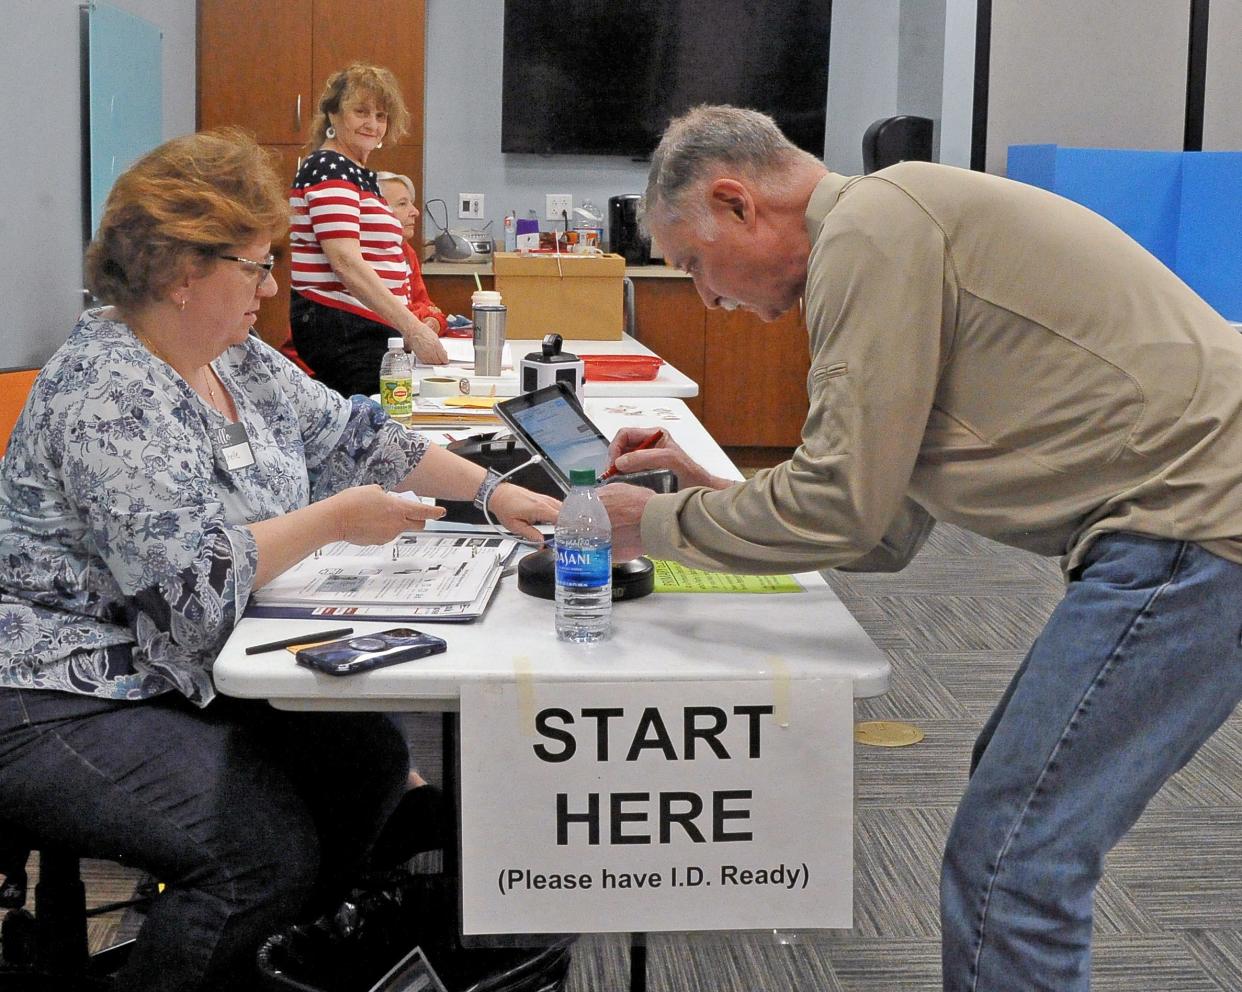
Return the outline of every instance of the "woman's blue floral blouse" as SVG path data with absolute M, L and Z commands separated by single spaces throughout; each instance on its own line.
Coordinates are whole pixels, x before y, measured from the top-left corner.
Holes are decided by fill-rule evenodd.
M 140 699 L 175 690 L 201 706 L 213 699 L 212 662 L 251 597 L 257 559 L 256 543 L 247 525 L 296 509 L 357 484 L 376 483 L 389 489 L 407 475 L 426 451 L 427 440 L 389 420 L 375 404 L 359 396 L 348 401 L 305 375 L 254 336 L 215 359 L 213 367 L 230 392 L 254 453 L 255 464 L 229 471 L 213 436 L 228 423 L 106 309 L 87 311 L 37 378 L 0 465 L 0 685 L 61 690 L 113 698 Z

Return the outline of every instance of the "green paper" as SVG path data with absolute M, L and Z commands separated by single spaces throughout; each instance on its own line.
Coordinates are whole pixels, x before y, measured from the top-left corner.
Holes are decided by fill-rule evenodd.
M 791 575 L 783 574 L 769 575 L 738 574 L 710 572 L 686 567 L 678 563 L 664 560 L 652 560 L 655 571 L 655 592 L 704 593 L 748 593 L 757 594 L 796 593 L 804 591 L 800 583 Z

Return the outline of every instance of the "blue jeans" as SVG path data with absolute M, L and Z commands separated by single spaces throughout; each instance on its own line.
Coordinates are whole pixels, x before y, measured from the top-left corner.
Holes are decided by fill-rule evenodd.
M 303 912 L 322 910 L 344 897 L 364 854 L 403 792 L 409 763 L 404 741 L 388 719 L 377 714 L 285 713 L 258 702 L 218 698 L 201 711 L 172 694 L 141 702 L 122 702 L 52 691 L 0 688 L 0 834 L 8 824 L 37 842 L 141 867 L 168 886 L 153 902 L 118 987 L 133 992 L 251 989 L 256 944 Z
M 941 879 L 943 986 L 946 992 L 1080 992 L 1089 988 L 1093 897 L 1107 854 L 1136 821 L 1151 798 L 1229 716 L 1242 694 L 1242 566 L 1216 557 L 1195 544 L 1122 533 L 1098 539 L 982 731 L 974 751 L 971 777 L 948 838 Z

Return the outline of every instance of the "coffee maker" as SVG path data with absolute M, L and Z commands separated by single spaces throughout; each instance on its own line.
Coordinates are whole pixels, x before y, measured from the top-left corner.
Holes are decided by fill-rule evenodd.
M 639 230 L 638 211 L 642 194 L 632 193 L 613 196 L 609 198 L 609 222 L 610 252 L 623 256 L 629 265 L 647 265 L 650 260 L 650 239 L 643 236 Z

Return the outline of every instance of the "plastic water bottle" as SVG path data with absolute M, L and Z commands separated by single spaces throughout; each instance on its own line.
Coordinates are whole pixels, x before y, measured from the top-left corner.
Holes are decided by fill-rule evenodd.
M 413 364 L 410 356 L 406 353 L 402 337 L 392 337 L 388 339 L 388 349 L 382 360 L 379 376 L 380 403 L 385 413 L 398 422 L 408 423 L 412 417 L 413 407 Z
M 611 527 L 607 512 L 595 491 L 595 474 L 593 469 L 577 469 L 570 472 L 572 490 L 563 503 L 555 529 L 555 627 L 559 640 L 578 642 L 595 642 L 607 639 L 611 632 Z

